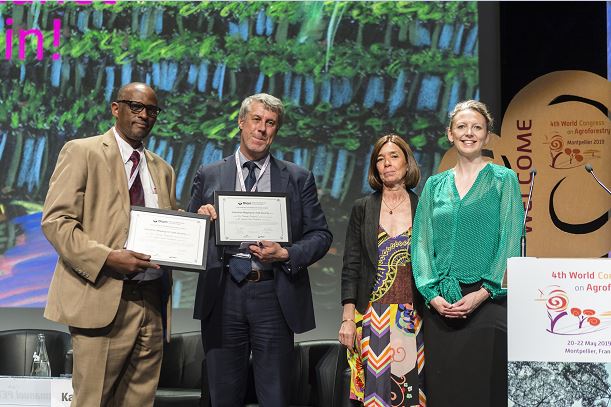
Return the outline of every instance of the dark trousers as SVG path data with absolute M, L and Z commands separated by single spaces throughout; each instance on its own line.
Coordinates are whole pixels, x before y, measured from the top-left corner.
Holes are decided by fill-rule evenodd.
M 294 336 L 284 319 L 276 293 L 274 280 L 237 283 L 227 275 L 225 281 L 222 298 L 213 311 L 211 318 L 202 322 L 202 332 L 212 407 L 234 407 L 243 405 L 247 385 L 248 363 L 251 352 L 253 365 L 256 393 L 259 405 L 266 407 L 286 407 L 290 402 L 291 366 Z
M 458 406 L 481 407 L 507 407 L 507 302 L 505 296 L 493 300 L 487 300 L 465 319 L 451 319 L 442 317 L 432 308 L 425 308 L 423 318 L 425 353 L 425 372 L 427 405 L 434 407 L 453 407 Z M 463 295 L 478 290 L 481 283 L 462 286 Z

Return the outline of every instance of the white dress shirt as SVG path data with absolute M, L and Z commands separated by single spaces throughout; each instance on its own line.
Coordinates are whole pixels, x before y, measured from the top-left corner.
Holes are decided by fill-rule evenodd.
M 144 192 L 145 206 L 151 208 L 159 208 L 158 203 L 158 197 L 156 189 L 147 166 L 146 157 L 144 153 L 144 145 L 137 150 L 140 156 L 139 169 L 139 174 Z M 129 189 L 132 185 L 129 185 L 130 176 L 133 165 L 133 163 L 130 159 L 134 149 L 131 145 L 121 138 L 113 126 L 113 132 L 118 145 L 124 166 Z M 139 280 L 143 281 L 152 280 L 162 277 L 163 271 L 160 269 L 148 269 L 144 272 L 138 273 L 134 276 L 133 280 Z

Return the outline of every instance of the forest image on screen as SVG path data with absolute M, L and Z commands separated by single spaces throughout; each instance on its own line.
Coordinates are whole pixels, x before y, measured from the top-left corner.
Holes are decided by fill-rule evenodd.
M 69 140 L 103 134 L 114 124 L 109 105 L 119 86 L 134 81 L 146 82 L 156 89 L 162 111 L 145 147 L 161 156 L 176 169 L 178 207 L 186 208 L 196 168 L 234 153 L 240 140 L 237 118 L 242 98 L 261 91 L 281 98 L 287 109 L 285 120 L 272 147 L 273 156 L 294 162 L 314 172 L 321 202 L 335 240 L 328 254 L 309 269 L 316 311 L 337 309 L 345 231 L 353 200 L 371 192 L 367 178 L 372 143 L 383 134 L 396 133 L 405 139 L 413 149 L 423 175 L 418 192 L 429 175 L 433 174 L 449 145 L 445 132 L 448 110 L 461 99 L 479 98 L 477 6 L 475 2 L 176 2 L 135 1 L 47 2 L 0 1 L 0 231 L 0 307 L 44 307 L 57 256 L 43 234 L 40 225 L 42 207 L 60 148 Z M 175 308 L 193 308 L 197 273 L 175 272 L 172 303 Z

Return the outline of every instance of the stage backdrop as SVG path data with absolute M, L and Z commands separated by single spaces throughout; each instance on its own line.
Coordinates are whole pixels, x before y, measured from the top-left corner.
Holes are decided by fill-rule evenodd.
M 310 270 L 318 320 L 329 319 L 334 332 L 339 314 L 339 278 L 345 229 L 353 200 L 369 192 L 366 180 L 368 158 L 373 140 L 391 131 L 404 137 L 414 149 L 425 180 L 435 170 L 448 145 L 444 129 L 448 111 L 459 99 L 478 98 L 478 22 L 476 2 L 146 2 L 142 1 L 39 3 L 0 2 L 0 110 L 0 307 L 43 307 L 57 255 L 40 231 L 40 211 L 59 150 L 66 141 L 105 132 L 112 124 L 109 106 L 114 90 L 131 81 L 149 82 L 157 91 L 163 110 L 146 146 L 162 156 L 177 169 L 177 197 L 183 208 L 189 200 L 191 182 L 198 166 L 221 158 L 235 151 L 239 137 L 236 123 L 240 100 L 256 92 L 268 92 L 281 98 L 287 105 L 287 119 L 274 144 L 273 154 L 313 170 L 323 206 L 335 238 L 330 253 Z M 176 273 L 174 307 L 191 309 L 194 297 L 196 273 Z M 44 49 L 36 47 L 42 38 Z
M 500 136 L 493 134 L 484 153 L 497 164 L 513 169 L 518 174 L 524 205 L 526 205 L 533 169 L 537 170 L 532 201 L 526 225 L 527 237 L 527 255 L 537 257 L 606 257 L 611 250 L 611 224 L 609 220 L 611 198 L 585 169 L 586 164 L 590 164 L 601 181 L 611 187 L 611 123 L 608 116 L 611 103 L 611 82 L 593 73 L 581 71 L 560 71 L 547 74 L 531 82 L 513 98 L 503 119 Z M 446 152 L 439 166 L 439 172 L 453 167 L 456 161 L 456 151 L 454 146 Z
M 528 255 L 540 257 L 604 257 L 611 249 L 611 224 L 608 219 L 611 206 L 611 196 L 602 189 L 585 169 L 586 164 L 590 164 L 601 181 L 607 185 L 611 186 L 611 123 L 608 118 L 611 105 L 611 83 L 603 77 L 585 71 L 560 71 L 543 75 L 526 86 L 513 98 L 504 116 L 500 141 L 494 146 L 495 160 L 513 169 L 518 175 L 525 202 L 533 167 L 537 170 L 532 206 L 527 221 L 528 241 Z

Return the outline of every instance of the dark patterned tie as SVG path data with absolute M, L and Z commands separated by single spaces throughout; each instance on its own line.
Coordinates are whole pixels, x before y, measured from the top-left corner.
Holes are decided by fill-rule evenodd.
M 247 168 L 249 171 L 248 175 L 245 181 L 245 184 L 246 192 L 250 192 L 256 181 L 255 168 L 257 168 L 256 162 L 252 161 L 248 161 L 243 164 L 243 167 Z
M 228 265 L 228 269 L 230 274 L 232 278 L 238 283 L 242 282 L 251 271 L 252 271 L 251 260 L 250 258 L 245 258 L 233 256 L 229 260 Z
M 234 256 L 229 259 L 229 271 L 232 277 L 236 282 L 240 283 L 252 270 L 251 260 L 252 259 Z M 249 172 L 245 181 L 245 191 L 250 192 L 256 181 L 255 170 L 257 166 L 253 161 L 248 161 L 243 164 L 243 167 L 247 168 Z
M 140 177 L 140 173 L 138 173 L 135 178 L 133 183 L 130 189 L 129 188 L 130 204 L 133 206 L 145 206 L 144 192 Z M 130 175 L 130 179 L 134 173 L 139 166 L 140 158 L 140 154 L 135 149 L 129 159 L 133 164 Z

